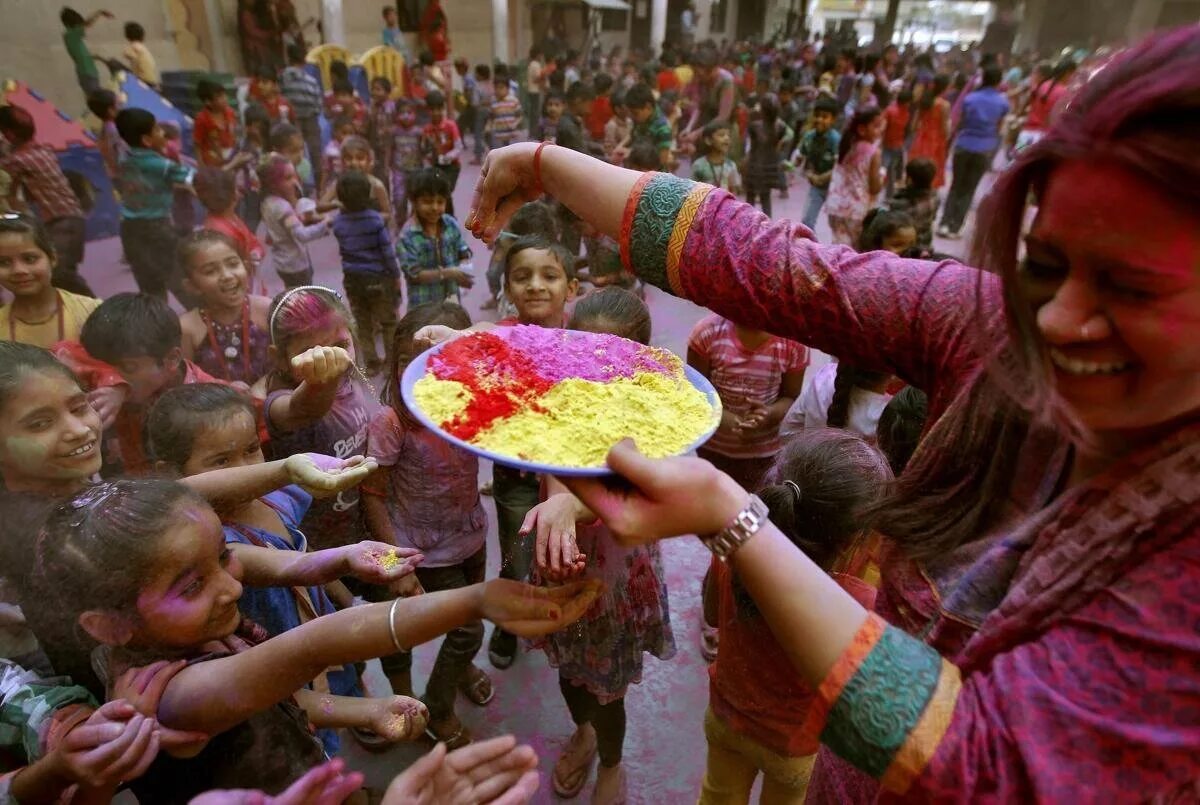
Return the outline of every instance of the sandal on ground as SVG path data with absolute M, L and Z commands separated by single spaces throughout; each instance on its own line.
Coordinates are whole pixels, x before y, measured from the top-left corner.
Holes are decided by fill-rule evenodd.
M 446 733 L 440 732 L 434 729 L 434 722 L 430 721 L 426 728 L 426 735 L 435 742 L 444 743 L 449 751 L 461 748 L 471 743 L 472 738 L 470 733 L 466 726 L 459 723 L 458 729 L 450 733 Z
M 388 740 L 374 731 L 364 728 L 354 727 L 349 729 L 351 735 L 361 748 L 371 753 L 380 753 L 386 751 L 392 747 L 395 742 Z
M 481 707 L 485 706 L 493 700 L 495 692 L 491 677 L 481 669 L 473 665 L 468 668 L 460 685 L 460 690 L 467 699 L 474 704 Z
M 552 782 L 555 793 L 561 798 L 570 799 L 577 796 L 586 784 L 594 760 L 598 751 L 596 737 L 594 731 L 589 732 L 592 737 L 586 746 L 581 747 L 577 740 L 581 730 L 577 729 L 553 769 Z
M 597 777 L 597 783 L 593 790 L 593 795 L 591 801 L 592 805 L 623 805 L 627 802 L 628 784 L 627 776 L 623 767 L 618 768 L 618 780 L 617 789 L 611 797 L 600 799 L 599 792 L 599 773 Z

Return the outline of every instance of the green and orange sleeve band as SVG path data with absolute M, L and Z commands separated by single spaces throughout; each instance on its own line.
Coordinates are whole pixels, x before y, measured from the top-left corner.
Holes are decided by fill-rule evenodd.
M 626 202 L 619 241 L 621 258 L 625 268 L 649 283 L 680 296 L 679 268 L 684 243 L 703 203 L 716 188 L 663 173 L 646 173 L 639 178 Z
M 820 736 L 820 741 L 841 757 L 880 780 L 885 790 L 903 795 L 927 766 L 947 732 L 962 685 L 959 670 L 924 643 L 887 624 L 875 614 L 870 614 L 820 686 L 804 728 L 805 733 Z

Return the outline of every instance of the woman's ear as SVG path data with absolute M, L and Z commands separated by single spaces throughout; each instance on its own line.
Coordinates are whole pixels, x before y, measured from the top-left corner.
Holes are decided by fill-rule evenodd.
M 124 615 L 110 610 L 89 610 L 82 613 L 79 617 L 79 624 L 93 639 L 102 644 L 113 646 L 125 645 L 132 639 L 133 633 L 132 625 Z

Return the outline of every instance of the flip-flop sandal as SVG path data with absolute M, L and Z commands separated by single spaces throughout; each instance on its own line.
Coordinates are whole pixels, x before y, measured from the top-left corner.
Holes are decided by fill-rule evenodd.
M 496 694 L 491 678 L 481 669 L 475 668 L 476 674 L 472 676 L 470 670 L 460 686 L 460 690 L 467 699 L 477 706 L 483 707 L 490 703 Z
M 425 735 L 436 743 L 444 743 L 448 751 L 452 751 L 461 748 L 470 744 L 472 740 L 470 733 L 466 727 L 462 726 L 450 736 L 442 736 L 435 732 L 431 726 L 426 726 Z
M 388 740 L 374 731 L 363 728 L 354 727 L 349 730 L 351 735 L 360 746 L 365 750 L 372 753 L 379 753 L 389 750 L 395 743 Z
M 598 746 L 594 738 L 592 744 L 586 752 L 579 765 L 570 771 L 567 782 L 560 781 L 560 768 L 568 758 L 572 748 L 570 743 L 555 765 L 552 776 L 552 784 L 555 792 L 560 798 L 571 799 L 579 795 L 586 784 L 591 771 L 591 767 L 598 753 Z

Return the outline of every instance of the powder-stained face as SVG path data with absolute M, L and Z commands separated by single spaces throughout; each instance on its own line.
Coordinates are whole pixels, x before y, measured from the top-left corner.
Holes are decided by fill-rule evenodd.
M 577 280 L 569 278 L 559 259 L 552 251 L 544 249 L 524 249 L 510 258 L 506 274 L 506 292 L 517 308 L 519 320 L 523 323 L 552 327 L 561 327 L 566 303 L 574 297 L 578 286 Z
M 1200 235 L 1195 209 L 1170 197 L 1143 177 L 1113 163 L 1076 161 L 1062 164 L 1053 171 L 1027 242 L 1027 259 L 1020 271 L 1021 290 L 1036 315 L 1037 327 L 1051 362 L 1059 395 L 1072 407 L 1083 424 L 1095 431 L 1122 431 L 1128 440 L 1200 410 Z
M 101 463 L 101 420 L 76 382 L 58 372 L 30 372 L 23 377 L 19 385 L 0 413 L 0 473 L 10 491 L 53 488 L 67 482 L 86 480 L 99 471 Z
M 10 232 L 0 234 L 0 285 L 16 296 L 36 296 L 49 286 L 53 263 L 49 255 L 35 244 L 31 235 L 21 233 Z
M 220 521 L 210 508 L 200 509 L 186 502 L 180 508 L 175 522 L 160 539 L 157 562 L 142 586 L 136 601 L 137 620 L 131 642 L 135 646 L 166 648 L 191 648 L 229 636 L 239 625 L 241 617 L 237 604 L 242 592 L 240 564 L 226 545 Z
M 234 410 L 223 414 L 219 419 L 200 428 L 194 436 L 189 457 L 183 466 L 182 473 L 185 477 L 217 469 L 240 467 L 260 464 L 265 461 L 254 418 L 246 411 Z

